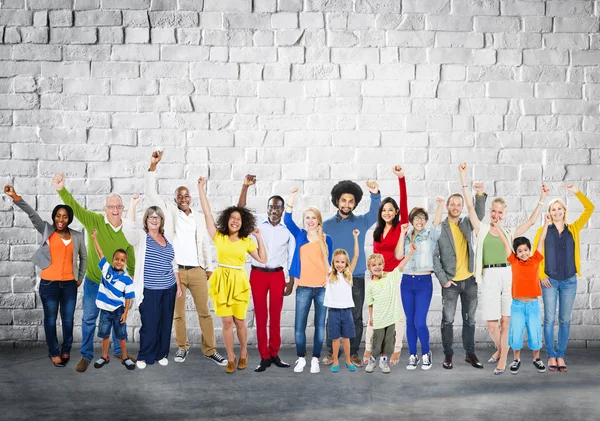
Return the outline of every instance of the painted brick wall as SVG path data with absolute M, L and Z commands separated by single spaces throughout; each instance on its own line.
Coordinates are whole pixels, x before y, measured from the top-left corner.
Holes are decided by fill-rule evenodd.
M 363 184 L 367 178 L 378 178 L 383 195 L 398 195 L 390 166 L 401 163 L 407 171 L 409 206 L 424 205 L 433 210 L 433 197 L 459 191 L 457 164 L 466 159 L 470 164 L 470 179 L 484 179 L 490 196 L 503 195 L 509 203 L 508 226 L 524 220 L 535 205 L 542 179 L 552 187 L 551 196 L 566 197 L 572 219 L 582 207 L 559 186 L 573 181 L 596 203 L 600 202 L 600 68 L 599 1 L 438 0 L 2 0 L 0 8 L 0 183 L 10 183 L 46 217 L 59 201 L 50 184 L 50 175 L 64 170 L 71 190 L 88 209 L 101 210 L 106 194 L 113 191 L 126 195 L 141 191 L 151 151 L 160 146 L 166 153 L 159 167 L 159 191 L 166 196 L 183 182 L 193 186 L 198 175 L 208 175 L 212 207 L 217 210 L 236 200 L 244 173 L 258 174 L 258 185 L 250 190 L 249 205 L 262 213 L 269 194 L 286 194 L 293 185 L 303 192 L 298 209 L 314 203 L 330 215 L 334 213 L 327 193 L 337 180 L 351 178 Z M 0 343 L 44 341 L 41 302 L 33 290 L 37 278 L 29 259 L 40 238 L 24 215 L 4 196 L 0 203 Z M 598 345 L 600 337 L 600 278 L 597 274 L 600 251 L 600 219 L 595 215 L 582 235 L 582 274 L 578 286 L 571 335 L 573 345 Z M 441 303 L 439 286 L 436 281 L 429 319 L 433 342 L 440 342 Z M 294 298 L 285 298 L 282 335 L 287 344 L 293 342 Z M 199 331 L 192 300 L 188 297 L 191 339 L 198 344 Z M 134 311 L 129 324 L 131 336 L 137 340 L 140 316 Z M 478 324 L 477 341 L 489 341 L 482 323 Z M 81 309 L 76 312 L 76 341 L 80 338 Z M 358 211 L 367 210 L 366 199 Z

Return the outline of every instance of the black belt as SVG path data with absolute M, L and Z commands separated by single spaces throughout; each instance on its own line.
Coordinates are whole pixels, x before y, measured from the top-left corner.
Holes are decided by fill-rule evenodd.
M 501 263 L 503 264 L 498 264 L 484 265 L 483 268 L 497 268 L 508 267 L 511 265 L 507 263 Z
M 251 265 L 251 267 L 254 271 L 255 270 L 263 272 L 272 273 L 276 272 L 283 271 L 283 269 L 282 267 L 274 268 L 256 267 L 258 266 Z
M 182 265 L 178 265 L 179 270 L 180 269 L 189 270 L 194 269 L 200 267 L 198 266 L 190 266 Z

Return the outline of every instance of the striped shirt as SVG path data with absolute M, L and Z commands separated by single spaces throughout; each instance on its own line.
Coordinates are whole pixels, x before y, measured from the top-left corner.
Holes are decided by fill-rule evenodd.
M 162 246 L 155 241 L 151 236 L 147 234 L 146 239 L 146 250 L 144 264 L 144 288 L 155 290 L 160 290 L 167 289 L 173 286 L 176 282 L 173 269 L 173 263 L 175 256 L 173 247 L 169 241 L 165 237 L 166 246 Z
M 400 284 L 402 277 L 402 272 L 398 268 L 386 274 L 379 280 L 372 279 L 367 286 L 365 300 L 368 306 L 373 306 L 373 329 L 381 329 L 392 325 L 398 322 L 402 319 L 402 309 L 399 304 Z
M 111 312 L 124 305 L 126 299 L 131 299 L 135 298 L 133 280 L 125 272 L 120 273 L 113 268 L 107 261 L 106 257 L 103 257 L 98 264 L 102 274 L 102 279 L 98 291 L 96 301 L 96 306 L 101 309 Z

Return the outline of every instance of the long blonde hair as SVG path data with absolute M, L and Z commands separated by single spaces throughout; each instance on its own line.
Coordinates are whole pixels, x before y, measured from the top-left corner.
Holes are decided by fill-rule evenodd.
M 310 211 L 314 213 L 317 219 L 318 223 L 322 228 L 322 224 L 323 225 L 321 212 L 315 207 L 309 207 L 304 211 L 303 216 L 303 220 L 305 217 L 307 212 Z M 328 257 L 328 249 L 327 244 L 324 237 L 320 240 L 323 244 L 324 248 L 326 251 L 326 256 L 324 257 Z
M 564 201 L 560 198 L 556 198 L 549 203 L 548 208 L 548 214 L 550 214 L 552 206 L 557 203 L 558 203 L 562 206 L 564 210 L 563 221 L 565 223 L 567 223 L 567 207 Z
M 345 268 L 341 273 L 346 281 L 350 286 L 353 286 L 352 276 L 352 272 L 350 270 L 350 261 L 348 253 L 342 249 L 336 249 L 333 253 L 331 267 L 331 272 L 329 276 L 329 283 L 336 283 L 338 280 L 338 275 L 339 273 L 335 267 L 334 263 L 336 256 L 342 255 L 345 256 L 346 262 Z

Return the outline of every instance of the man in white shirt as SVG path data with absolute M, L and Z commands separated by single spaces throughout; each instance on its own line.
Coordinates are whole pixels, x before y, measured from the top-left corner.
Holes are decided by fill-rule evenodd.
M 295 249 L 295 239 L 281 221 L 284 209 L 284 199 L 276 195 L 269 198 L 267 206 L 267 218 L 258 225 L 262 235 L 267 251 L 268 260 L 266 264 L 260 264 L 252 258 L 250 280 L 256 324 L 258 350 L 261 356 L 261 362 L 254 371 L 262 372 L 273 364 L 279 367 L 291 367 L 288 363 L 282 362 L 278 355 L 281 343 L 280 328 L 280 321 L 283 304 L 283 297 L 290 295 L 293 289 L 294 283 L 292 277 L 286 286 L 285 275 L 285 270 L 289 269 Z M 242 186 L 238 206 L 246 206 L 247 189 L 256 182 L 256 177 L 252 175 L 247 175 Z M 269 324 L 269 333 L 267 336 L 267 324 Z
M 172 242 L 181 280 L 182 296 L 176 299 L 174 315 L 175 341 L 179 348 L 174 357 L 174 362 L 184 362 L 189 352 L 189 346 L 186 323 L 186 290 L 190 290 L 196 309 L 202 334 L 201 346 L 204 357 L 223 367 L 228 363 L 216 350 L 216 344 L 213 321 L 209 308 L 208 299 L 208 285 L 207 281 L 212 271 L 212 262 L 210 250 L 210 242 L 203 214 L 190 208 L 191 196 L 188 189 L 183 186 L 178 187 L 175 192 L 174 202 L 165 202 L 158 194 L 155 187 L 156 167 L 162 158 L 163 151 L 156 151 L 152 154 L 150 166 L 145 178 L 145 194 L 150 206 L 158 206 L 164 210 L 166 218 L 171 218 L 175 229 L 175 237 L 168 240 Z

